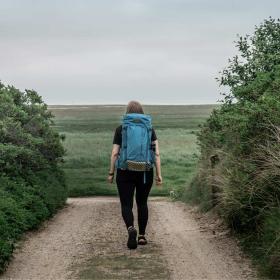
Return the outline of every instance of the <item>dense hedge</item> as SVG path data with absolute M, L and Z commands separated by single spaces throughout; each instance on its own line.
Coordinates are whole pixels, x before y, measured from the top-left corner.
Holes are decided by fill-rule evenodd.
M 0 82 L 0 272 L 3 271 L 10 258 L 13 251 L 15 241 L 19 238 L 24 231 L 36 228 L 44 220 L 54 214 L 56 210 L 64 204 L 67 196 L 67 191 L 63 173 L 59 166 L 64 154 L 64 150 L 61 143 L 62 137 L 51 128 L 53 115 L 47 110 L 47 105 L 43 102 L 41 98 L 35 91 L 29 90 L 22 92 L 13 87 L 5 86 Z
M 224 94 L 225 98 L 220 108 L 213 111 L 207 122 L 202 126 L 198 136 L 198 142 L 201 150 L 201 154 L 197 174 L 190 187 L 186 190 L 185 197 L 201 204 L 206 210 L 214 207 L 240 237 L 243 245 L 256 261 L 261 264 L 262 271 L 279 279 L 280 273 L 280 22 L 270 18 L 257 27 L 253 36 L 241 37 L 237 43 L 240 55 L 229 61 L 229 66 L 222 72 L 222 76 L 219 80 L 221 84 L 229 87 L 229 92 Z

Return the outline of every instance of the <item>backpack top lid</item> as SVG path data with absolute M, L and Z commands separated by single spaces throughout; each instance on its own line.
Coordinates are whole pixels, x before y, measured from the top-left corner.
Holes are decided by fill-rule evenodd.
M 138 123 L 142 123 L 146 125 L 147 127 L 151 127 L 152 126 L 151 121 L 151 117 L 150 115 L 135 113 L 128 113 L 123 116 L 123 123 L 124 125 L 133 123 L 137 124 Z

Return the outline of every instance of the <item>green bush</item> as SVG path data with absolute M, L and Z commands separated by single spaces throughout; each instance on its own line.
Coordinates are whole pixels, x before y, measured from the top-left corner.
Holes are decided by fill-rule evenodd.
M 280 185 L 280 49 L 280 20 L 276 21 L 270 18 L 256 28 L 252 36 L 240 37 L 237 45 L 240 55 L 230 60 L 229 65 L 222 73 L 220 84 L 229 88 L 229 92 L 224 94 L 225 98 L 221 107 L 213 111 L 210 117 L 201 127 L 198 138 L 201 154 L 196 177 L 184 195 L 194 201 L 214 207 L 240 237 L 244 246 L 261 265 L 264 271 L 272 277 L 280 277 L 280 226 L 279 217 Z
M 37 228 L 41 222 L 55 213 L 57 209 L 63 205 L 67 196 L 67 191 L 63 172 L 59 166 L 62 161 L 64 150 L 61 143 L 62 136 L 52 130 L 51 124 L 53 124 L 52 115 L 47 109 L 46 105 L 35 91 L 26 90 L 24 93 L 13 87 L 5 86 L 0 83 L 0 273 L 4 270 L 11 256 L 16 240 L 27 230 Z

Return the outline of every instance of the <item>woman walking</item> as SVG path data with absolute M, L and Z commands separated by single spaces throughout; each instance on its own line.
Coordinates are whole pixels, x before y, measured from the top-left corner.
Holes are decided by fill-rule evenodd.
M 153 164 L 156 168 L 156 184 L 162 186 L 161 167 L 158 140 L 155 132 L 151 125 L 151 121 L 150 116 L 144 114 L 143 108 L 139 102 L 135 101 L 131 101 L 127 106 L 126 114 L 124 117 L 122 125 L 116 128 L 113 143 L 113 147 L 112 151 L 110 169 L 107 182 L 112 183 L 114 178 L 115 168 L 117 169 L 116 180 L 117 186 L 121 204 L 122 216 L 128 231 L 128 238 L 127 245 L 129 249 L 137 249 L 137 244 L 142 245 L 148 244 L 145 236 L 145 232 L 148 220 L 148 208 L 147 201 L 153 182 L 154 173 L 153 170 Z M 137 239 L 137 231 L 134 226 L 133 203 L 135 188 L 136 190 L 136 199 L 138 218 L 139 235 Z

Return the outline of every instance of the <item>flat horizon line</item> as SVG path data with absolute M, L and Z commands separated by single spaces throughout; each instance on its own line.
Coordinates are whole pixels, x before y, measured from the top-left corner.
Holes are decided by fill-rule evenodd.
M 99 103 L 81 104 L 51 104 L 45 103 L 49 106 L 127 106 L 127 103 Z M 150 104 L 140 103 L 144 106 L 181 106 L 204 105 L 202 106 L 209 105 L 220 105 L 221 103 L 182 103 L 167 104 L 165 103 L 148 103 Z

